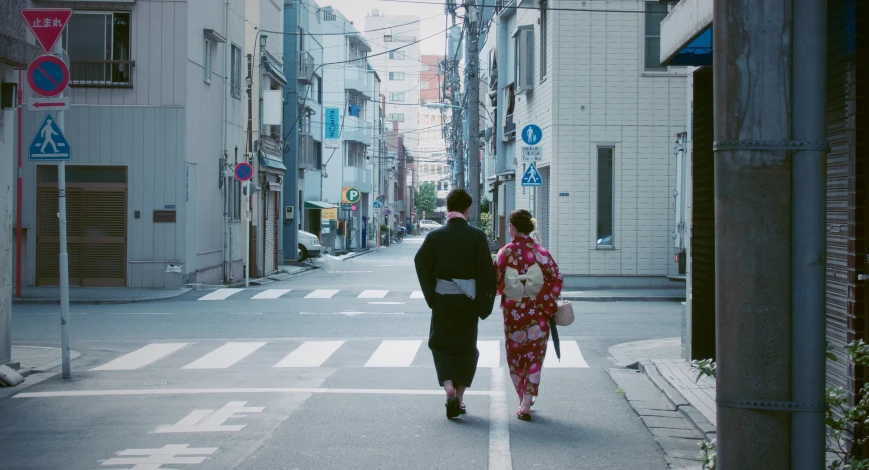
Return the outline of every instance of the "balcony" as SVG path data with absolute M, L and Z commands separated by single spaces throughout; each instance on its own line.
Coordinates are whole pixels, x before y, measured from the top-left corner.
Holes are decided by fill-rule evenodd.
M 299 137 L 298 166 L 300 170 L 306 170 L 317 169 L 317 162 L 315 161 L 314 144 L 313 136 L 303 132 Z
M 315 67 L 314 57 L 309 53 L 305 51 L 301 51 L 299 54 L 299 58 L 298 81 L 305 84 L 312 84 Z
M 344 121 L 344 128 L 342 132 L 342 140 L 357 142 L 367 146 L 371 146 L 373 137 L 373 126 L 369 123 L 365 122 L 363 118 L 359 117 L 347 116 Z
M 135 65 L 135 61 L 131 61 L 109 60 L 110 61 L 73 61 L 71 64 L 71 73 L 70 86 L 75 87 L 110 88 L 133 88 L 133 68 Z
M 373 99 L 373 87 L 370 73 L 364 69 L 352 66 L 348 66 L 345 70 L 345 89 L 359 92 L 369 99 Z
M 516 126 L 513 114 L 506 115 L 506 122 L 503 129 L 503 141 L 507 141 L 514 140 L 516 136 Z
M 358 189 L 363 193 L 368 193 L 372 192 L 373 186 L 373 181 L 372 170 L 355 167 L 343 167 L 343 186 L 348 187 L 354 187 Z

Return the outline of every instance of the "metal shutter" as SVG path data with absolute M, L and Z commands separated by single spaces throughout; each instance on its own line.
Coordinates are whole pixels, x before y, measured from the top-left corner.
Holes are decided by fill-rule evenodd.
M 715 358 L 715 241 L 714 166 L 712 145 L 714 137 L 713 78 L 711 71 L 706 69 L 694 73 L 694 97 L 692 113 L 693 155 L 693 226 L 691 239 L 692 247 L 691 264 L 692 262 L 692 359 Z
M 266 191 L 266 220 L 263 228 L 265 241 L 264 248 L 264 275 L 271 275 L 276 269 L 275 262 L 277 253 L 276 246 L 277 239 L 274 228 L 275 224 L 275 201 L 278 193 L 270 191 Z
M 833 148 L 827 157 L 827 202 L 826 333 L 838 358 L 837 362 L 827 361 L 827 383 L 850 391 L 852 396 L 863 384 L 863 373 L 855 373 L 853 363 L 849 363 L 842 349 L 846 343 L 858 338 L 866 338 L 865 326 L 867 289 L 865 283 L 856 283 L 856 274 L 869 271 L 866 260 L 867 249 L 866 216 L 868 192 L 865 184 L 867 169 L 863 163 L 867 155 L 857 155 L 857 136 L 869 132 L 865 119 L 855 119 L 855 110 L 867 108 L 865 92 L 867 78 L 865 74 L 858 74 L 857 61 L 857 22 L 867 21 L 867 9 L 862 7 L 858 14 L 856 0 L 829 0 L 828 5 L 828 57 L 827 138 Z

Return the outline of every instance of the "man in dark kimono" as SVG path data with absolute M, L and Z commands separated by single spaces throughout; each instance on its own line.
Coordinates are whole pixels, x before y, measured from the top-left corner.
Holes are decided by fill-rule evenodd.
M 429 345 L 433 355 L 439 384 L 444 387 L 447 396 L 446 413 L 448 418 L 454 418 L 465 411 L 463 396 L 465 389 L 471 385 L 475 374 L 479 355 L 477 348 L 478 321 L 489 316 L 493 308 L 496 293 L 495 272 L 486 236 L 482 230 L 470 226 L 467 221 L 473 200 L 464 189 L 454 189 L 447 197 L 448 217 L 445 225 L 429 233 L 415 257 L 415 266 L 422 291 L 428 305 L 432 310 Z

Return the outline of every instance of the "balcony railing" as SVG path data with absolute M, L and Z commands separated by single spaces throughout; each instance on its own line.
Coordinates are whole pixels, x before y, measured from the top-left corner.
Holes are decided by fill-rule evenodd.
M 119 88 L 133 88 L 133 68 L 135 65 L 135 61 L 129 61 L 111 60 L 109 61 L 71 61 L 71 76 L 70 85 L 74 87 Z
M 372 170 L 353 166 L 343 167 L 343 182 L 344 186 L 350 186 L 355 187 L 364 193 L 372 192 L 373 182 Z
M 303 83 L 312 84 L 315 66 L 314 57 L 308 52 L 302 50 L 299 54 L 299 61 L 298 80 Z

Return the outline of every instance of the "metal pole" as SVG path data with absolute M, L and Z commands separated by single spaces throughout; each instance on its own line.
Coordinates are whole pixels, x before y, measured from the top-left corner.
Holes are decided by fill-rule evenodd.
M 791 37 L 791 0 L 728 0 L 713 3 L 715 53 L 713 58 L 714 96 L 714 150 L 715 232 L 715 250 L 717 382 L 717 461 L 721 469 L 754 469 L 762 462 L 765 470 L 791 470 L 791 414 L 786 406 L 791 400 L 792 351 L 791 347 L 792 189 L 791 161 L 787 144 L 791 136 Z
M 793 250 L 792 297 L 793 310 L 792 325 L 792 401 L 818 407 L 810 411 L 797 411 L 792 414 L 792 468 L 796 470 L 823 468 L 825 461 L 825 299 L 826 151 L 821 149 L 826 145 L 825 113 L 826 107 L 826 59 L 827 17 L 825 0 L 793 0 L 793 95 L 792 141 L 815 144 L 793 152 L 792 163 L 793 187 Z
M 61 160 L 58 165 L 59 243 L 59 248 L 60 287 L 62 361 L 62 378 L 71 378 L 69 334 L 69 279 L 67 237 L 66 185 L 65 166 L 65 161 Z M 61 133 L 65 130 L 65 111 L 61 110 L 57 114 L 56 122 Z M 62 57 L 62 49 L 59 41 L 54 50 Z
M 22 200 L 23 194 L 22 162 L 23 140 L 22 134 L 23 120 L 23 83 L 22 76 L 23 72 L 19 70 L 18 79 L 18 98 L 17 102 L 18 108 L 18 126 L 17 133 L 18 137 L 17 162 L 17 188 L 16 211 L 17 226 L 16 229 L 16 297 L 21 299 L 23 282 L 22 275 L 22 266 L 23 262 L 22 255 L 22 218 L 23 204 Z
M 243 183 L 245 186 L 244 190 L 245 196 L 245 220 L 243 223 L 247 229 L 244 238 L 244 256 L 249 256 L 250 233 L 250 227 L 249 222 L 251 217 L 250 204 L 250 195 L 251 185 L 249 180 Z M 245 265 L 245 287 L 249 287 L 249 281 L 250 265 L 249 261 Z
M 468 188 L 473 201 L 470 214 L 470 224 L 475 227 L 480 227 L 480 172 L 479 111 L 479 81 L 478 77 L 479 61 L 478 39 L 479 31 L 479 11 L 474 0 L 469 0 L 466 6 L 468 24 L 466 29 L 468 35 L 466 43 L 467 56 L 466 71 L 466 91 L 468 95 L 467 116 L 468 133 L 467 137 L 468 153 Z

